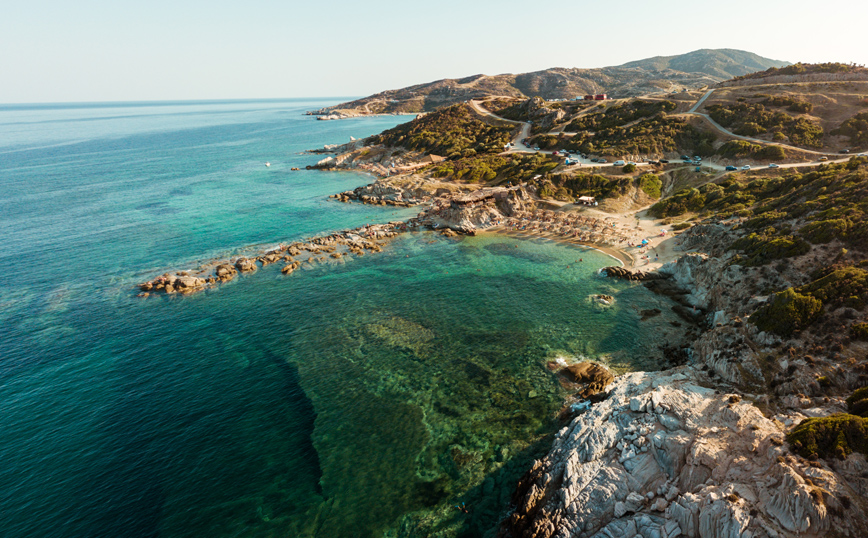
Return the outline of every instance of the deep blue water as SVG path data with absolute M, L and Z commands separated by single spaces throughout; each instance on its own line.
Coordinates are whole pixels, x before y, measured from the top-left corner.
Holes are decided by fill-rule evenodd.
M 406 218 L 414 212 L 328 201 L 327 196 L 371 181 L 360 174 L 289 170 L 315 163 L 320 157 L 299 152 L 376 133 L 410 118 L 388 117 L 322 122 L 300 113 L 334 103 L 323 100 L 27 106 L 0 106 L 0 526 L 3 537 L 278 536 L 459 536 L 489 531 L 505 509 L 516 475 L 554 426 L 565 394 L 544 363 L 558 356 L 604 357 L 620 368 L 654 367 L 647 357 L 667 324 L 666 315 L 639 324 L 639 310 L 659 303 L 642 289 L 597 279 L 594 272 L 612 260 L 586 249 L 486 235 L 456 241 L 428 233 L 405 234 L 379 254 L 331 262 L 283 277 L 275 265 L 196 296 L 135 298 L 134 284 L 168 270 L 191 267 L 199 261 L 374 222 Z M 586 297 L 601 292 L 615 294 L 615 308 L 596 308 Z M 462 500 L 475 507 L 470 516 L 453 509 Z

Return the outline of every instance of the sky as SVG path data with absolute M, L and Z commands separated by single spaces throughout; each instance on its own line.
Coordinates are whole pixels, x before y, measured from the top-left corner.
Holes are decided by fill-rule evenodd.
M 868 1 L 732 0 L 726 2 L 630 0 L 585 1 L 445 0 L 422 2 L 407 0 L 330 1 L 268 0 L 153 0 L 148 2 L 121 0 L 29 0 L 6 3 L 0 12 L 0 103 L 178 100 L 362 96 L 419 83 L 478 74 L 520 73 L 554 67 L 603 67 L 654 56 L 680 54 L 703 48 L 735 48 L 777 60 L 811 62 L 837 61 L 868 64 Z

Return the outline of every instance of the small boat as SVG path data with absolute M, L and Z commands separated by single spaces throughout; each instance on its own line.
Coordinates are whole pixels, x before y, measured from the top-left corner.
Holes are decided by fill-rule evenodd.
M 271 166 L 270 162 L 266 162 L 265 165 L 266 167 L 270 167 Z

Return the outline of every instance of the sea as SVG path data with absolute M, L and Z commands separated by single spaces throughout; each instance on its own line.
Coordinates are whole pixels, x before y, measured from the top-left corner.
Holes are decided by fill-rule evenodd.
M 527 237 L 487 234 L 455 239 L 424 231 L 402 234 L 379 252 L 312 265 L 284 277 L 278 263 L 195 295 L 137 297 L 136 284 L 163 273 L 339 230 L 414 217 L 414 209 L 339 203 L 327 196 L 372 182 L 373 178 L 359 173 L 304 170 L 322 157 L 304 151 L 367 136 L 410 120 L 413 116 L 384 116 L 320 122 L 302 113 L 340 102 L 333 99 L 0 105 L 0 537 L 330 537 L 493 536 L 500 520 L 508 514 L 517 480 L 551 445 L 552 436 L 571 416 L 569 389 L 552 370 L 554 365 L 591 358 L 620 371 L 657 368 L 657 348 L 668 339 L 674 317 L 662 300 L 642 287 L 599 277 L 598 269 L 617 262 L 596 250 Z M 591 299 L 600 292 L 616 298 L 609 307 Z M 642 321 L 642 311 L 655 308 L 664 314 Z

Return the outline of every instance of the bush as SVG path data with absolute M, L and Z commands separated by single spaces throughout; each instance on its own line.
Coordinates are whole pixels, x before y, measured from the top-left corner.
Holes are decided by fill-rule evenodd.
M 757 152 L 756 156 L 762 159 L 775 160 L 781 160 L 786 158 L 787 156 L 785 149 L 783 147 L 775 145 L 764 145 L 761 150 Z
M 859 145 L 868 144 L 868 112 L 862 112 L 845 121 L 836 129 L 830 132 L 834 135 L 848 136 L 852 144 Z
M 692 188 L 681 191 L 670 197 L 655 203 L 649 210 L 649 214 L 657 218 L 662 218 L 681 215 L 689 211 L 697 211 L 702 208 L 705 202 L 705 196 L 701 194 L 698 189 Z
M 849 397 L 845 400 L 848 406 L 849 413 L 863 417 L 868 417 L 868 387 L 864 387 L 859 389 L 858 389 Z
M 769 299 L 768 304 L 760 308 L 750 317 L 750 321 L 756 325 L 760 330 L 769 332 L 783 336 L 790 336 L 793 332 L 806 328 L 822 313 L 822 302 L 816 298 L 797 293 L 791 287 L 786 290 L 775 294 Z
M 625 173 L 631 173 L 635 172 L 637 168 L 636 165 L 631 163 L 632 164 L 626 164 L 626 165 L 622 167 L 622 172 Z
M 856 323 L 851 326 L 851 334 L 853 338 L 860 340 L 868 340 L 868 323 Z
M 796 291 L 812 296 L 823 302 L 824 305 L 830 305 L 834 308 L 842 306 L 848 306 L 858 309 L 863 308 L 866 296 L 868 296 L 868 271 L 858 267 L 848 266 L 839 268 L 828 269 L 825 273 L 820 273 L 814 281 L 806 285 L 799 287 Z
M 778 235 L 774 227 L 759 233 L 752 233 L 733 242 L 730 249 L 743 251 L 748 260 L 741 265 L 750 266 L 764 265 L 774 260 L 793 257 L 807 253 L 810 249 L 810 245 L 800 237 L 791 235 Z
M 787 435 L 787 440 L 795 453 L 810 459 L 836 457 L 842 459 L 853 452 L 868 453 L 868 419 L 850 414 L 838 414 L 820 418 L 811 418 L 804 420 Z
M 646 173 L 639 177 L 639 188 L 649 196 L 653 198 L 661 198 L 662 181 L 655 174 Z

